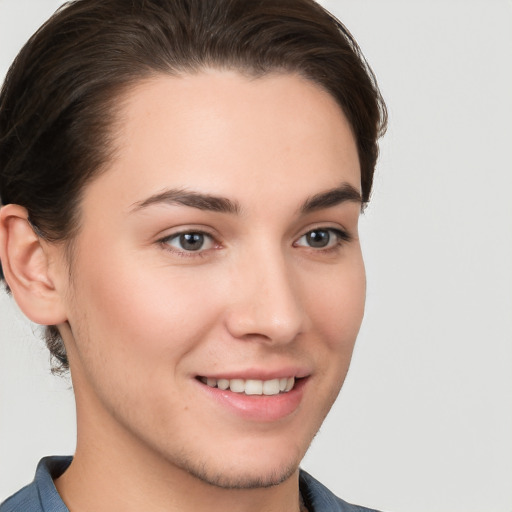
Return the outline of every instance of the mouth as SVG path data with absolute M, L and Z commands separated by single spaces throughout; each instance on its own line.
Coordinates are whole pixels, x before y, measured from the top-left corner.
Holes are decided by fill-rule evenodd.
M 212 388 L 217 388 L 224 391 L 227 390 L 236 393 L 250 396 L 259 395 L 271 396 L 288 393 L 294 388 L 296 381 L 296 377 L 284 377 L 267 380 L 247 379 L 241 379 L 237 378 L 233 379 L 214 378 L 199 376 L 198 380 L 204 384 Z
M 264 379 L 255 378 L 264 376 L 266 370 L 260 371 L 254 370 L 249 370 L 244 374 L 208 376 L 197 375 L 195 379 L 203 391 L 202 396 L 207 397 L 210 403 L 221 405 L 222 409 L 245 421 L 261 423 L 271 423 L 292 416 L 299 409 L 311 374 L 303 369 L 282 370 L 271 375 Z

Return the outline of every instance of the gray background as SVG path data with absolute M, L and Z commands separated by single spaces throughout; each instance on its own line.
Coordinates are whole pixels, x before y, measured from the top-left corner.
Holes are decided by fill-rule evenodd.
M 382 146 L 373 199 L 361 222 L 368 277 L 367 311 L 348 378 L 340 398 L 305 459 L 303 466 L 346 500 L 396 512 L 512 512 L 512 1 L 503 0 L 327 0 L 323 2 L 351 29 L 375 71 L 390 110 L 390 127 Z M 41 455 L 73 453 L 75 429 L 73 401 L 69 381 L 49 376 L 47 355 L 30 326 L 7 297 L 0 297 L 0 501 L 32 479 L 35 466 Z M 58 0 L 0 0 L 0 78 L 25 40 L 59 4 Z

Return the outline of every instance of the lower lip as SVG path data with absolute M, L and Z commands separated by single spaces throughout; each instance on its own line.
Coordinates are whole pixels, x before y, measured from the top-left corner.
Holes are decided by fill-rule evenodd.
M 202 390 L 211 398 L 219 403 L 238 416 L 247 420 L 263 422 L 270 422 L 279 420 L 288 416 L 298 409 L 304 394 L 304 389 L 308 379 L 304 378 L 296 381 L 293 389 L 285 393 L 281 393 L 276 395 L 247 395 L 243 393 L 238 393 L 211 387 L 199 381 L 197 381 Z

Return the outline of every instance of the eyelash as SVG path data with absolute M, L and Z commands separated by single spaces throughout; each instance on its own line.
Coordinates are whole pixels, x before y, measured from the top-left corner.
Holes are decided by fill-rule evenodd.
M 187 230 L 170 235 L 163 238 L 158 241 L 163 247 L 166 250 L 181 257 L 205 257 L 208 252 L 213 249 L 218 249 L 220 245 L 211 234 L 200 230 Z M 308 248 L 316 253 L 329 253 L 337 251 L 342 246 L 352 240 L 352 236 L 347 232 L 340 229 L 328 227 L 319 227 L 310 230 L 299 237 L 293 244 L 294 247 L 304 247 Z M 170 245 L 171 241 L 177 240 L 181 237 L 188 235 L 199 235 L 210 240 L 214 247 L 207 249 L 199 249 L 195 251 L 175 248 Z M 335 236 L 335 243 L 327 247 L 316 247 L 299 245 L 299 241 L 315 232 L 326 232 Z M 332 242 L 329 237 L 328 243 Z

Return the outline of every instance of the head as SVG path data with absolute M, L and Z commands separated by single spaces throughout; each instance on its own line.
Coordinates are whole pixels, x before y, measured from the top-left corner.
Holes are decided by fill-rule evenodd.
M 0 204 L 16 205 L 46 258 L 31 269 L 31 276 L 53 269 L 45 284 L 60 289 L 58 303 L 29 316 L 47 327 L 46 339 L 57 369 L 65 369 L 76 360 L 76 378 L 85 386 L 115 386 L 86 364 L 94 360 L 107 366 L 116 352 L 102 352 L 104 344 L 117 337 L 127 343 L 148 335 L 147 347 L 138 346 L 141 367 L 150 377 L 155 359 L 143 360 L 146 349 L 164 360 L 167 348 L 152 346 L 152 339 L 173 341 L 170 332 L 193 343 L 180 348 L 181 372 L 202 371 L 193 377 L 197 381 L 241 377 L 235 367 L 249 356 L 254 362 L 240 365 L 250 374 L 252 364 L 273 367 L 295 362 L 285 376 L 307 381 L 311 375 L 327 374 L 318 387 L 325 397 L 300 441 L 287 449 L 295 454 L 259 481 L 270 485 L 282 480 L 297 463 L 340 389 L 362 316 L 364 281 L 353 211 L 369 202 L 378 150 L 376 141 L 386 125 L 386 111 L 372 73 L 346 28 L 312 0 L 218 0 L 212 3 L 199 0 L 78 0 L 60 9 L 26 44 L 8 72 L 0 98 Z M 127 246 L 105 247 L 115 231 L 116 212 L 138 216 L 139 252 L 127 265 L 118 265 L 117 285 L 95 290 L 114 275 L 111 261 L 85 254 L 92 243 L 122 259 Z M 155 278 L 168 287 L 155 289 L 138 304 L 123 299 L 144 293 L 145 282 L 138 279 L 139 268 L 170 266 L 162 260 L 155 261 L 142 246 L 156 247 L 156 231 L 174 259 L 167 277 Z M 184 219 L 188 232 L 171 230 L 160 210 L 177 206 L 214 216 Z M 200 286 L 182 295 L 173 292 L 170 319 L 154 327 L 165 310 L 158 302 L 170 285 L 186 290 L 188 281 Z M 256 250 L 269 241 L 257 236 L 275 224 L 275 239 L 296 252 Z M 277 314 L 251 313 L 262 299 L 257 293 L 266 293 Z M 317 337 L 325 341 L 318 362 L 305 346 Z M 112 343 L 128 373 L 135 354 L 125 354 L 122 346 Z M 179 324 L 196 307 L 200 330 Z M 225 215 L 252 221 L 254 238 L 243 238 L 252 231 L 240 221 L 214 220 Z M 253 447 L 245 437 L 239 444 L 240 465 Z M 2 262 L 7 277 L 14 276 L 5 242 Z M 255 429 L 273 446 L 272 434 L 255 418 Z M 318 213 L 351 205 L 351 212 L 324 217 Z M 136 318 L 143 303 L 151 307 L 134 326 L 125 317 Z M 289 416 L 278 407 L 274 421 L 284 427 Z M 238 267 L 252 243 L 255 260 Z M 344 257 L 348 262 L 346 276 L 333 271 Z M 342 257 L 338 249 L 343 241 L 357 246 Z M 307 291 L 315 279 L 329 286 L 318 292 Z M 210 477 L 208 464 L 188 470 Z M 351 227 L 345 233 L 337 216 L 345 214 Z M 120 307 L 104 319 L 99 312 L 114 304 Z M 209 339 L 191 358 L 184 357 L 203 339 Z M 112 412 L 129 423 L 130 410 Z M 339 362 L 331 370 L 321 365 L 334 358 Z M 200 288 L 202 282 L 216 288 L 213 294 Z M 223 350 L 233 357 L 223 369 Z M 159 449 L 156 434 L 146 444 Z M 270 200 L 281 208 L 261 208 Z M 215 264 L 218 278 L 206 275 Z M 337 177 L 336 163 L 347 172 Z M 135 422 L 134 431 L 143 431 L 142 423 Z M 167 424 L 158 422 L 162 438 Z M 10 284 L 16 299 L 16 277 Z M 341 286 L 352 293 L 337 295 Z M 222 345 L 216 350 L 211 333 Z M 228 476 L 222 485 L 236 485 Z M 214 368 L 203 366 L 208 356 Z M 166 397 L 155 395 L 163 407 Z M 197 250 L 199 255 L 178 260 Z M 93 400 L 90 392 L 82 403 Z

